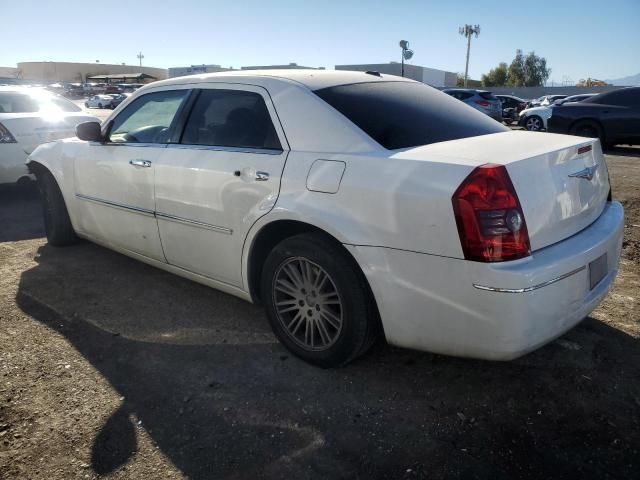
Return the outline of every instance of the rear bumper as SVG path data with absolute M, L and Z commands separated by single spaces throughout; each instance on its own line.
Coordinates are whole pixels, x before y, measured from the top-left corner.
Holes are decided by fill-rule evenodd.
M 535 252 L 528 258 L 510 262 L 489 264 L 378 247 L 347 246 L 362 267 L 371 286 L 378 305 L 386 337 L 390 344 L 450 355 L 493 360 L 510 360 L 531 351 L 558 337 L 586 317 L 602 300 L 611 286 L 617 273 L 623 233 L 623 208 L 618 202 L 609 203 L 598 220 L 579 233 L 561 242 Z M 591 290 L 589 280 L 589 263 L 607 254 L 608 269 L 604 278 Z

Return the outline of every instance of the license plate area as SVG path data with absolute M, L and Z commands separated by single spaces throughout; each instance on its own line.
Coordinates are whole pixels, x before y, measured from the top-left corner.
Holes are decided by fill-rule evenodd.
M 607 275 L 608 269 L 607 255 L 606 253 L 599 257 L 595 260 L 589 263 L 589 271 L 590 291 Z

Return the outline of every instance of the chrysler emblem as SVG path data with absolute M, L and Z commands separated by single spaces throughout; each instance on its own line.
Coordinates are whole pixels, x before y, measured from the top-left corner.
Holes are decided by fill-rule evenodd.
M 568 175 L 569 177 L 582 178 L 591 181 L 597 169 L 597 165 L 595 165 L 591 167 L 586 167 L 586 168 L 582 170 Z

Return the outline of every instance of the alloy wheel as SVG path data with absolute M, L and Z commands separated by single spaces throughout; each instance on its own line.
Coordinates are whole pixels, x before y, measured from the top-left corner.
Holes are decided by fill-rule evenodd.
M 540 119 L 536 117 L 532 117 L 528 118 L 525 124 L 527 130 L 532 131 L 537 131 L 541 130 L 542 127 Z
M 337 341 L 342 330 L 344 310 L 341 297 L 331 276 L 319 265 L 303 257 L 293 257 L 286 260 L 279 266 L 273 278 L 272 292 L 277 318 L 290 338 L 303 349 L 310 351 L 319 351 L 328 349 Z

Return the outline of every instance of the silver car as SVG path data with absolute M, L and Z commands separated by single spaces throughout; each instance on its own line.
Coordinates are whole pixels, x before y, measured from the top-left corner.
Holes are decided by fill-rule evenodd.
M 499 122 L 502 122 L 502 103 L 493 93 L 483 90 L 456 88 L 458 89 L 445 89 L 442 91 L 486 114 Z

